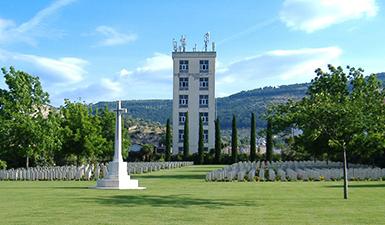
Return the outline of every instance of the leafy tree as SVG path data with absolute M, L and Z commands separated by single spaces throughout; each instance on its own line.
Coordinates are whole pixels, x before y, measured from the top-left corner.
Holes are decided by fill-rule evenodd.
M 186 112 L 186 117 L 184 127 L 183 145 L 183 159 L 187 161 L 189 158 L 189 125 L 188 112 Z
M 366 79 L 363 75 L 363 70 L 348 67 L 349 72 L 347 73 L 340 67 L 335 68 L 329 64 L 329 72 L 325 72 L 320 69 L 316 70 L 316 75 L 308 89 L 307 94 L 300 102 L 289 102 L 285 105 L 279 106 L 274 110 L 272 118 L 276 120 L 281 128 L 291 126 L 301 130 L 303 133 L 296 138 L 301 141 L 295 143 L 310 143 L 317 144 L 325 148 L 315 148 L 316 152 L 311 149 L 305 149 L 315 155 L 320 154 L 325 154 L 336 159 L 342 159 L 344 163 L 344 199 L 348 198 L 347 165 L 347 156 L 358 159 L 362 162 L 375 158 L 384 159 L 385 136 L 385 103 L 384 105 L 385 94 L 379 82 L 373 74 Z
M 266 158 L 265 160 L 270 162 L 272 161 L 273 145 L 273 141 L 272 124 L 271 119 L 268 119 L 267 123 L 266 136 Z
M 201 166 L 203 164 L 204 156 L 204 141 L 203 132 L 204 134 L 202 118 L 200 116 L 199 121 L 199 129 L 198 146 L 198 162 Z
M 20 161 L 25 159 L 25 166 L 29 167 L 31 163 L 35 164 L 40 163 L 44 165 L 53 163 L 52 155 L 60 146 L 60 141 L 56 131 L 60 128 L 56 124 L 57 117 L 54 116 L 52 111 L 48 104 L 49 100 L 48 93 L 44 92 L 38 77 L 34 77 L 22 71 L 17 71 L 11 66 L 8 72 L 4 67 L 2 70 L 8 89 L 0 89 L 0 129 L 1 133 L 0 142 L 0 157 L 8 161 L 10 167 L 16 167 L 21 166 Z
M 222 145 L 221 141 L 220 124 L 219 119 L 218 117 L 215 121 L 215 158 L 214 156 L 215 163 L 217 163 L 219 164 L 221 160 L 221 153 Z
M 144 144 L 141 149 L 140 152 L 142 156 L 143 161 L 151 161 L 152 158 L 154 154 L 154 145 L 150 144 Z
M 251 126 L 250 143 L 250 161 L 252 161 L 252 162 L 256 160 L 256 127 L 255 114 L 253 113 L 251 113 Z
M 166 138 L 165 149 L 165 159 L 166 161 L 170 161 L 171 155 L 171 136 L 170 121 L 171 120 L 167 119 L 166 128 L 166 136 L 165 140 Z
M 113 157 L 114 153 L 115 130 L 116 125 L 115 122 L 115 114 L 109 110 L 108 106 L 106 105 L 103 110 L 98 111 L 98 113 L 95 113 L 94 118 L 96 124 L 95 125 L 98 123 L 100 124 L 100 128 L 101 136 L 105 138 L 105 142 L 103 146 L 102 145 L 100 150 L 101 150 L 97 156 L 100 161 L 111 161 Z M 125 147 L 123 143 L 123 147 L 122 152 L 124 152 Z
M 62 115 L 63 139 L 63 151 L 66 156 L 74 156 L 78 165 L 85 162 L 96 162 L 99 155 L 103 155 L 103 151 L 108 144 L 106 139 L 102 135 L 99 118 L 92 116 L 88 109 L 87 105 L 77 102 L 72 102 L 68 100 L 65 100 L 65 104 L 61 108 Z
M 238 161 L 238 137 L 237 132 L 236 119 L 235 115 L 233 115 L 232 124 L 232 129 L 231 146 L 231 154 L 232 162 L 235 163 Z

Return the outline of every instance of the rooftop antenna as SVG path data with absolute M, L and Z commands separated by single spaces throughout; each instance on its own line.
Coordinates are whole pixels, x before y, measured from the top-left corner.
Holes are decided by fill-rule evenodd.
M 173 39 L 173 51 L 176 52 L 177 52 L 178 49 L 177 42 L 174 37 Z
M 193 52 L 196 52 L 197 46 L 196 42 L 193 49 Z
M 212 51 L 215 52 L 215 42 L 212 42 Z
M 205 51 L 207 51 L 208 44 L 210 40 L 210 34 L 208 31 L 204 36 Z
M 182 35 L 180 40 L 182 48 L 182 51 L 185 52 L 186 46 L 186 37 L 183 35 Z

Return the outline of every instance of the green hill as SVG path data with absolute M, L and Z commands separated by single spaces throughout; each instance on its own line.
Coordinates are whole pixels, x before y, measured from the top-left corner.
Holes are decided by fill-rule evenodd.
M 250 113 L 254 111 L 257 115 L 257 127 L 261 128 L 265 127 L 265 122 L 260 117 L 265 111 L 267 106 L 272 103 L 278 103 L 287 101 L 289 99 L 301 99 L 305 94 L 309 83 L 285 85 L 277 87 L 265 87 L 247 91 L 243 91 L 223 98 L 217 98 L 217 114 L 221 122 L 221 129 L 230 129 L 232 115 L 235 114 L 237 118 L 237 123 L 239 128 L 248 128 L 250 124 Z M 172 100 L 128 100 L 122 102 L 123 107 L 128 108 L 128 114 L 135 118 L 139 118 L 163 124 L 166 123 L 167 118 L 171 119 L 172 109 Z M 99 102 L 92 107 L 103 108 L 106 104 L 111 109 L 115 107 L 115 102 Z M 385 73 L 379 73 L 378 77 L 385 85 Z

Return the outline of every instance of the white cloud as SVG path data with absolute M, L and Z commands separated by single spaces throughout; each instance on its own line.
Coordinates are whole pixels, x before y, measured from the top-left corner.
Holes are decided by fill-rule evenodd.
M 269 51 L 256 56 L 246 58 L 228 65 L 225 71 L 217 73 L 216 90 L 217 96 L 224 96 L 244 90 L 248 90 L 266 86 L 272 86 L 297 83 L 308 82 L 314 77 L 314 70 L 319 67 L 323 68 L 328 64 L 338 64 L 342 51 L 339 47 L 327 47 L 325 48 L 308 48 L 292 50 L 279 50 Z
M 141 66 L 136 69 L 137 73 L 152 72 L 166 70 L 171 70 L 172 68 L 172 60 L 170 56 L 166 54 L 158 53 L 154 53 L 154 55 L 153 56 L 146 59 L 144 65 Z
M 150 57 L 146 58 L 140 66 L 130 69 L 126 68 L 122 68 L 115 77 L 107 77 L 105 76 L 95 81 L 90 82 L 84 85 L 85 81 L 75 85 L 70 88 L 60 92 L 56 91 L 52 96 L 54 105 L 62 104 L 64 98 L 68 98 L 72 100 L 78 100 L 80 99 L 88 103 L 92 102 L 107 101 L 122 99 L 168 99 L 172 98 L 172 60 L 170 55 L 159 53 L 155 53 Z
M 172 75 L 172 69 L 173 63 L 170 55 L 155 52 L 152 56 L 145 59 L 142 65 L 137 67 L 130 71 L 124 68 L 120 72 L 120 76 L 126 79 L 134 80 L 138 82 L 147 81 L 153 82 L 168 81 L 172 81 L 171 73 Z
M 136 40 L 137 39 L 137 35 L 132 33 L 128 34 L 118 32 L 118 31 L 111 27 L 107 26 L 97 26 L 96 31 L 104 36 L 105 38 L 99 42 L 100 47 L 101 46 L 112 46 L 125 44 L 130 43 Z
M 95 102 L 106 100 L 116 100 L 120 99 L 123 95 L 123 88 L 121 84 L 117 81 L 107 78 L 103 78 L 91 84 L 87 85 L 78 85 L 78 87 L 65 90 L 61 92 L 55 92 L 51 97 L 53 105 L 60 105 L 64 103 L 64 99 L 69 99 L 75 101 L 81 100 L 87 103 Z
M 10 65 L 14 65 L 18 69 L 32 72 L 39 77 L 44 81 L 51 83 L 61 83 L 59 84 L 68 83 L 72 83 L 81 81 L 84 77 L 87 72 L 84 68 L 87 64 L 87 61 L 79 58 L 69 57 L 64 57 L 57 59 L 51 58 L 35 55 L 18 53 L 14 52 L 5 51 L 0 49 L 0 62 L 4 64 Z
M 24 33 L 31 30 L 38 26 L 46 19 L 50 16 L 54 14 L 60 9 L 65 6 L 75 1 L 76 0 L 57 0 L 52 3 L 52 4 L 38 12 L 35 16 L 28 21 L 20 25 L 17 29 L 18 32 L 23 33 Z
M 298 30 L 302 30 L 310 33 L 330 26 L 336 24 L 351 20 L 376 16 L 378 11 L 378 7 L 375 0 L 285 0 L 280 11 L 280 19 L 289 27 Z
M 24 42 L 31 45 L 36 45 L 35 37 L 48 36 L 57 36 L 59 32 L 52 30 L 47 30 L 45 25 L 46 21 L 50 16 L 55 14 L 60 9 L 77 0 L 56 0 L 47 7 L 41 10 L 34 16 L 29 20 L 25 22 L 18 26 L 16 24 L 14 21 L 0 18 L 0 44 L 8 43 L 13 42 Z
M 14 26 L 14 21 L 0 18 L 0 32 L 3 31 L 8 28 Z M 4 34 L 2 33 L 2 35 L 6 35 Z
M 119 73 L 121 77 L 125 77 L 130 75 L 131 73 L 132 75 L 132 72 L 127 70 L 128 69 L 122 68 L 124 69 L 121 69 Z

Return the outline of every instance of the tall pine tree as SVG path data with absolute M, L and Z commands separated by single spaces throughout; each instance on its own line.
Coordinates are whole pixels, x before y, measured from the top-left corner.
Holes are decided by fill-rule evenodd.
M 238 138 L 237 134 L 236 119 L 235 115 L 233 115 L 232 124 L 232 130 L 231 147 L 231 154 L 232 162 L 235 163 L 238 161 L 238 154 L 237 150 L 238 146 Z
M 221 139 L 220 128 L 219 119 L 218 117 L 215 121 L 215 155 L 214 157 L 215 163 L 219 164 L 221 160 Z
M 171 151 L 171 134 L 170 125 L 170 121 L 171 120 L 167 119 L 166 130 L 166 135 L 165 140 L 166 138 L 165 142 L 166 140 L 165 147 L 165 159 L 166 161 L 170 161 Z
M 183 144 L 183 156 L 184 160 L 188 160 L 189 158 L 189 125 L 188 112 L 186 112 L 186 117 L 184 127 Z
M 252 161 L 252 162 L 256 160 L 256 128 L 255 113 L 251 113 L 251 125 L 250 142 L 250 161 Z
M 266 161 L 272 162 L 273 145 L 272 123 L 270 117 L 267 122 L 266 139 Z
M 203 126 L 202 118 L 199 118 L 199 131 L 198 148 L 198 162 L 200 165 L 203 164 L 204 158 L 204 147 Z

